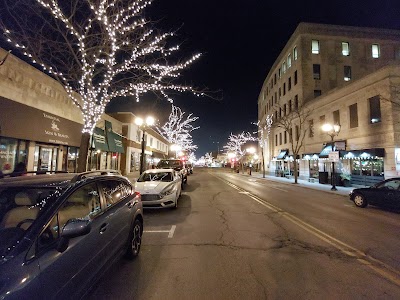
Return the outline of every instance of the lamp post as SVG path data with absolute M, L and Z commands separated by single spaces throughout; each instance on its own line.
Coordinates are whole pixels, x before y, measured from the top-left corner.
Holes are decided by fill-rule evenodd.
M 254 147 L 250 147 L 246 149 L 246 152 L 250 154 L 253 160 L 253 155 L 255 154 L 256 150 Z M 251 174 L 252 172 L 252 161 L 251 159 L 249 166 L 249 175 L 253 175 Z
M 332 148 L 332 152 L 334 149 L 334 145 L 333 140 L 334 142 L 334 137 L 338 135 L 340 131 L 341 127 L 339 124 L 332 125 L 327 123 L 322 126 L 322 130 L 328 134 L 331 138 Z M 332 161 L 332 176 L 331 180 L 332 182 L 332 186 L 331 190 L 338 190 L 336 189 L 335 174 L 335 163 L 336 162 Z
M 144 120 L 142 118 L 138 117 L 135 119 L 135 124 L 139 126 L 142 130 L 142 137 L 141 148 L 140 167 L 140 173 L 141 175 L 144 171 L 144 164 L 145 146 L 146 142 L 145 141 L 145 132 L 146 128 L 151 126 L 154 125 L 155 121 L 153 117 L 149 116 Z

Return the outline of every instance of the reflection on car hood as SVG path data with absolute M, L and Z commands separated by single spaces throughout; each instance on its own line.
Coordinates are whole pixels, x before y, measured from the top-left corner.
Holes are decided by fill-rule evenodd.
M 144 182 L 136 182 L 135 186 L 136 190 L 140 192 L 140 193 L 144 193 L 152 191 L 159 193 L 160 192 L 165 188 L 171 184 L 171 182 L 151 181 L 148 181 Z

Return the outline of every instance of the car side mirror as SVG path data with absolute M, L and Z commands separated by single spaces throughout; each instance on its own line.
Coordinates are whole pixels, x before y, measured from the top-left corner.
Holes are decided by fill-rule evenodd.
M 91 225 L 90 220 L 78 219 L 69 219 L 65 225 L 62 230 L 61 235 L 59 242 L 57 246 L 57 251 L 62 252 L 64 252 L 68 247 L 69 243 L 69 239 L 85 235 L 89 233 L 91 229 Z

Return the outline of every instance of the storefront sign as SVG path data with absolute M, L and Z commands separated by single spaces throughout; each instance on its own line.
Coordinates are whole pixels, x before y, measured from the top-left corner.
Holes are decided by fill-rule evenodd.
M 330 161 L 333 162 L 339 162 L 339 151 L 333 151 L 329 153 L 328 156 Z
M 78 146 L 80 145 L 81 133 L 83 125 L 52 114 L 11 100 L 1 97 L 0 98 L 0 135 L 2 136 L 47 143 L 63 145 Z

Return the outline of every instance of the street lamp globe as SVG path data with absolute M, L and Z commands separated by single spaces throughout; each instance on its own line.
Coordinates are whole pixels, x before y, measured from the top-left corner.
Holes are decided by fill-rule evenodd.
M 144 121 L 143 120 L 142 118 L 138 117 L 136 117 L 134 122 L 135 122 L 136 125 L 141 126 L 142 126 Z
M 154 125 L 155 121 L 154 117 L 150 116 L 149 115 L 146 119 L 146 125 L 150 126 Z
M 327 123 L 322 125 L 322 130 L 325 132 L 329 132 L 333 130 L 333 126 L 330 124 Z

